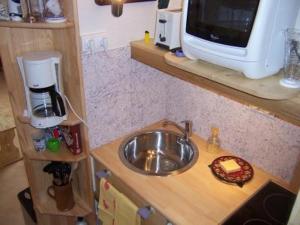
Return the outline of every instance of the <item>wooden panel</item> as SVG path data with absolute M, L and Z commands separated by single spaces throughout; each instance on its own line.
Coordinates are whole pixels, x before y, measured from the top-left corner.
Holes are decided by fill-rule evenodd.
M 74 29 L 70 29 L 66 30 L 57 31 L 59 30 L 53 31 L 54 48 L 62 53 L 63 57 L 62 64 L 62 74 L 64 86 L 64 92 L 70 101 L 73 107 L 78 114 L 82 116 L 82 108 L 81 101 L 77 101 L 81 98 L 81 84 L 79 76 L 79 72 L 77 64 L 77 56 Z
M 62 66 L 65 91 L 77 113 L 85 119 L 84 97 L 80 53 L 79 49 L 80 43 L 76 0 L 64 0 L 63 2 L 65 15 L 69 21 L 61 24 L 32 24 L 5 22 L 0 22 L 0 55 L 2 59 L 5 78 L 7 82 L 10 100 L 13 108 L 14 118 L 19 118 L 16 122 L 16 126 L 23 151 L 27 153 L 24 158 L 25 167 L 34 202 L 43 213 L 50 213 L 54 215 L 40 214 L 37 209 L 38 225 L 51 225 L 56 224 L 65 225 L 74 225 L 76 214 L 85 215 L 90 225 L 95 225 L 95 218 L 93 200 L 93 193 L 91 189 L 90 159 L 86 157 L 89 150 L 87 130 L 83 125 L 80 125 L 82 145 L 84 153 L 78 156 L 73 156 L 66 151 L 61 155 L 55 157 L 46 153 L 39 155 L 32 151 L 33 147 L 30 132 L 33 128 L 28 124 L 28 120 L 21 116 L 26 106 L 23 83 L 16 60 L 16 57 L 28 51 L 49 50 L 55 50 L 60 51 L 63 55 L 63 61 Z M 68 213 L 64 216 L 53 209 L 53 201 L 48 204 L 40 204 L 50 201 L 44 190 L 52 183 L 52 177 L 42 172 L 43 167 L 48 161 L 47 160 L 54 160 L 80 161 L 79 167 L 76 171 L 73 181 L 74 191 L 79 198 L 77 206 L 74 210 Z M 69 125 L 79 124 L 81 122 L 71 113 L 67 123 Z
M 71 210 L 67 211 L 61 211 L 57 210 L 55 201 L 51 198 L 49 196 L 45 196 L 45 200 L 42 202 L 37 201 L 35 204 L 36 209 L 42 214 L 51 215 L 55 215 L 55 216 L 59 215 L 64 216 L 83 217 L 91 213 L 92 209 L 87 205 L 85 201 L 78 196 L 79 195 L 74 194 L 75 205 Z
M 76 4 L 76 0 L 65 0 L 63 2 L 62 0 L 63 7 L 62 5 L 64 12 L 64 16 L 68 19 L 66 20 L 72 23 L 73 23 L 74 19 L 74 10 L 77 10 Z
M 72 210 L 64 212 L 59 211 L 56 207 L 55 202 L 52 198 L 51 199 L 47 193 L 48 187 L 52 185 L 52 180 L 53 180 L 52 176 L 44 172 L 43 171 L 44 166 L 51 162 L 49 161 L 32 161 L 30 162 L 32 170 L 31 179 L 31 188 L 34 190 L 39 190 L 35 192 L 36 196 L 35 202 L 35 206 L 40 213 L 45 214 L 59 215 L 72 216 L 86 216 L 92 212 L 92 208 L 88 204 L 84 195 L 80 195 L 89 189 L 81 189 L 86 181 L 82 182 L 83 177 L 80 177 L 80 179 L 75 179 L 78 173 L 87 173 L 81 170 L 87 169 L 81 165 L 84 164 L 84 160 L 79 162 L 79 166 L 74 173 L 74 178 L 72 182 L 73 190 L 75 198 L 76 205 Z
M 4 21 L 0 21 L 0 27 L 16 28 L 20 28 L 39 29 L 62 29 L 72 27 L 75 25 L 71 22 L 59 23 L 34 23 L 18 22 Z
M 119 191 L 129 198 L 131 201 L 139 207 L 151 206 L 151 203 L 150 203 L 146 201 L 140 196 L 136 193 L 131 190 L 122 180 L 118 178 L 113 174 L 107 180 Z M 159 211 L 155 210 L 147 220 L 142 220 L 142 225 L 165 225 L 168 221 Z M 95 160 L 95 172 L 106 169 L 109 169 L 99 162 Z M 96 197 L 98 200 L 99 196 L 99 184 L 100 180 L 97 180 L 96 187 Z
M 34 148 L 26 149 L 24 152 L 25 156 L 32 160 L 36 160 L 49 161 L 49 160 L 54 161 L 75 162 L 77 162 L 82 160 L 86 158 L 86 153 L 82 153 L 77 155 L 72 154 L 68 149 L 64 143 L 62 143 L 59 152 L 55 153 L 46 150 L 42 152 L 38 152 L 33 149 Z
M 74 225 L 75 223 L 77 218 L 75 217 L 56 216 L 54 216 L 37 213 L 37 219 L 39 224 L 46 225 Z M 89 225 L 91 225 L 95 224 L 95 219 L 94 215 L 91 214 L 84 218 L 87 220 L 87 221 Z M 93 218 L 93 221 L 90 220 L 90 218 Z
M 60 125 L 65 126 L 72 126 L 77 125 L 81 123 L 80 119 L 69 109 L 67 110 L 69 110 L 68 115 L 68 116 L 67 120 L 63 121 Z M 18 115 L 17 118 L 20 122 L 26 124 L 30 124 L 31 122 L 29 117 L 26 117 L 22 115 Z
M 76 217 L 57 216 L 55 216 L 42 214 L 36 211 L 38 224 L 45 225 L 74 225 L 76 221 Z
M 294 170 L 293 177 L 290 183 L 291 187 L 293 190 L 297 190 L 300 189 L 300 156 L 299 154 L 297 161 L 298 162 L 295 169 Z
M 79 196 L 88 204 L 89 204 L 89 207 L 93 209 L 94 208 L 94 204 L 93 193 L 91 190 L 92 185 L 90 169 L 90 159 L 89 157 L 84 160 L 80 161 L 79 165 L 76 171 L 76 173 L 74 173 L 73 179 L 73 183 L 78 185 L 77 186 L 76 189 Z
M 13 128 L 8 130 L 0 132 L 0 168 L 5 166 L 16 161 L 21 159 L 22 158 L 19 150 L 15 145 L 14 143 L 15 135 L 15 128 Z
M 79 50 L 77 46 L 79 46 L 78 41 L 80 41 L 74 37 L 79 37 L 75 33 L 75 29 L 70 29 L 62 31 L 56 31 L 53 33 L 53 37 L 55 48 L 62 52 L 63 56 L 63 69 L 64 91 L 71 103 L 77 114 L 78 114 L 84 119 L 86 118 L 84 104 L 84 99 L 83 84 L 80 65 L 81 63 L 79 55 Z M 81 185 L 78 190 L 80 190 L 80 194 L 85 201 L 90 203 L 92 208 L 93 202 L 93 195 L 90 190 L 91 186 L 91 175 L 85 171 L 90 171 L 89 157 L 79 165 L 83 168 L 78 171 L 78 175 L 77 177 L 78 181 L 77 183 Z M 82 124 L 80 128 L 82 136 L 82 147 L 84 152 L 86 153 L 89 151 L 87 131 L 86 127 Z M 84 178 L 84 182 L 82 182 L 83 176 Z
M 105 5 L 109 5 L 111 4 L 111 0 L 95 0 L 95 3 L 98 5 L 103 5 L 101 6 Z M 154 1 L 156 0 L 124 0 L 124 3 L 130 3 L 141 2 Z
M 216 82 L 230 87 L 254 96 L 267 99 L 282 100 L 289 99 L 298 95 L 300 90 L 300 89 L 288 88 L 281 86 L 279 81 L 283 78 L 283 70 L 272 76 L 261 79 L 256 80 L 247 78 L 242 73 L 206 62 L 201 60 L 191 60 L 185 57 L 176 57 L 174 53 L 169 52 L 164 55 L 165 62 L 170 65 Z
M 167 64 L 164 60 L 164 56 L 167 51 L 151 46 L 148 48 L 142 48 L 140 42 L 131 42 L 131 50 L 132 58 L 146 64 L 180 79 L 209 90 L 249 106 L 255 109 L 264 111 L 269 114 L 296 125 L 300 126 L 300 98 L 294 98 L 287 100 L 269 100 L 256 97 L 220 84 L 207 79 L 179 69 L 173 66 Z

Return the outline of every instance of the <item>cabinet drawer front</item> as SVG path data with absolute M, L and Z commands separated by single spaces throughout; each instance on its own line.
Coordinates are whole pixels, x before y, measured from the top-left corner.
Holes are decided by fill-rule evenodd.
M 141 197 L 137 195 L 139 194 L 134 193 L 122 180 L 118 178 L 113 174 L 112 174 L 106 178 L 115 188 L 129 198 L 133 203 L 137 205 L 139 208 L 147 206 L 152 206 L 147 202 Z M 149 218 L 145 220 L 142 219 L 142 225 L 166 225 L 168 221 L 162 214 L 155 209 L 155 211 L 151 214 Z M 98 163 L 95 159 L 95 172 L 107 169 L 107 168 L 103 166 L 99 161 Z M 98 201 L 99 198 L 99 184 L 100 180 L 96 178 L 96 191 L 95 196 Z

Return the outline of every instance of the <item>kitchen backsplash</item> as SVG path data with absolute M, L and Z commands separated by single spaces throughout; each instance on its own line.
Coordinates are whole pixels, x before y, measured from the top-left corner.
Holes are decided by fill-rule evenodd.
M 82 55 L 87 114 L 89 127 L 90 143 L 92 148 L 99 146 L 125 134 L 164 118 L 176 121 L 187 119 L 193 120 L 195 132 L 206 139 L 209 135 L 211 125 L 218 126 L 220 130 L 220 136 L 223 148 L 231 150 L 233 154 L 240 156 L 277 176 L 290 181 L 296 164 L 300 157 L 300 128 L 256 109 L 239 103 L 176 78 L 136 61 L 130 58 L 130 47 L 126 47 L 103 52 L 92 55 Z
M 83 65 L 87 115 L 89 127 L 90 142 L 91 148 L 101 145 L 110 141 L 129 132 L 166 117 L 166 89 L 169 78 L 168 76 L 163 76 L 160 71 L 153 69 L 134 60 L 130 59 L 130 51 L 128 47 L 117 49 L 92 55 L 82 56 Z

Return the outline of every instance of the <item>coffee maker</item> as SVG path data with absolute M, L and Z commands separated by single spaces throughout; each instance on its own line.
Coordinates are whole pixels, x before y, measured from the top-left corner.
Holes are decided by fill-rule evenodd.
M 24 112 L 25 116 L 29 117 L 32 126 L 38 128 L 46 128 L 55 126 L 67 119 L 67 114 L 63 92 L 61 72 L 61 63 L 62 55 L 56 51 L 37 51 L 35 52 L 28 52 L 17 58 L 18 63 L 24 84 L 26 98 L 27 108 Z

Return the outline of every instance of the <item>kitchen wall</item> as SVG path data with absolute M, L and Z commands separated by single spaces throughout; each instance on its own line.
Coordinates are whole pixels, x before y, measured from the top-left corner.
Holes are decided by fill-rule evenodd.
M 252 107 L 246 106 L 170 76 L 136 61 L 130 58 L 130 49 L 128 45 L 129 41 L 142 38 L 145 30 L 153 31 L 154 23 L 156 2 L 126 4 L 124 8 L 124 15 L 118 19 L 111 16 L 109 6 L 102 7 L 94 5 L 94 0 L 78 0 L 81 33 L 103 31 L 107 32 L 110 47 L 115 49 L 91 55 L 82 55 L 88 121 L 89 127 L 90 143 L 92 148 L 108 142 L 127 133 L 164 118 L 179 121 L 183 119 L 193 119 L 195 132 L 205 138 L 209 135 L 210 125 L 220 126 L 222 144 L 224 148 L 231 149 L 233 153 L 242 157 L 274 174 L 287 180 L 291 180 L 294 168 L 300 156 L 300 128 L 276 118 Z
M 300 29 L 300 10 L 299 10 L 297 19 L 295 27 L 298 29 Z
M 155 11 L 157 6 L 157 2 L 155 1 L 136 3 L 124 4 L 122 16 L 117 18 L 112 16 L 111 11 L 111 6 L 99 6 L 95 4 L 94 0 L 77 0 L 79 17 L 80 33 L 85 34 L 99 32 L 104 32 L 108 39 L 109 48 L 113 49 L 126 46 L 132 40 L 137 40 L 142 38 L 144 34 L 145 30 L 148 30 L 152 35 L 154 32 L 155 22 Z
M 131 40 L 137 40 L 142 38 L 145 30 L 150 31 L 151 36 L 154 36 L 156 8 L 157 6 L 157 1 L 125 4 L 124 3 L 123 14 L 120 18 L 113 17 L 111 14 L 111 6 L 99 6 L 95 4 L 94 0 L 77 0 L 78 8 L 80 31 L 81 35 L 90 33 L 103 32 L 105 33 L 109 41 L 109 48 L 112 49 L 126 46 Z M 171 4 L 175 7 L 181 4 L 181 0 L 170 0 Z M 300 9 L 299 11 L 296 26 L 296 28 L 300 29 Z

